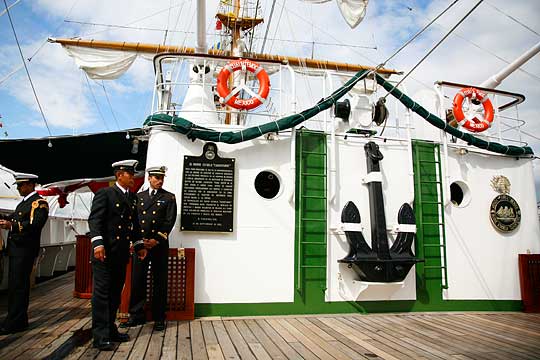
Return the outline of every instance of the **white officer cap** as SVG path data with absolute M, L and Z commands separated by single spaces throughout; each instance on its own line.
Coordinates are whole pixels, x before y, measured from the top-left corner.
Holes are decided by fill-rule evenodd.
M 13 184 L 21 183 L 26 182 L 31 182 L 36 183 L 38 178 L 38 176 L 33 174 L 23 173 L 14 173 L 15 181 Z
M 166 166 L 152 166 L 154 167 L 150 167 L 145 171 L 147 171 L 149 175 L 160 175 L 165 176 L 166 171 L 168 170 Z
M 118 161 L 112 164 L 113 169 L 115 172 L 118 171 L 129 171 L 134 173 L 138 162 L 137 160 L 121 160 L 123 161 Z

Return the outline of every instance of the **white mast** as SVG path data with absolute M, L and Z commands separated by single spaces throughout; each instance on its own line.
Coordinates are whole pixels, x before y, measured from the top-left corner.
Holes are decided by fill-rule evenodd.
M 480 87 L 489 88 L 495 88 L 507 77 L 540 51 L 540 41 L 538 43 L 515 60 L 496 74 L 487 79 L 482 83 L 481 82 Z
M 197 0 L 197 50 L 196 48 L 197 53 L 207 53 L 206 34 L 206 5 L 205 0 Z

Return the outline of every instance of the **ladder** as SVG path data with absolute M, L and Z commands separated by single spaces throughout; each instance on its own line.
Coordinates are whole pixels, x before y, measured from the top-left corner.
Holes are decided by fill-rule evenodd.
M 416 251 L 418 257 L 425 259 L 425 264 L 417 263 L 417 273 L 421 274 L 427 284 L 439 286 L 438 295 L 440 295 L 440 288 L 448 290 L 446 242 L 445 229 L 443 192 L 440 145 L 425 141 L 413 140 L 415 197 L 415 209 L 417 225 L 417 242 Z
M 307 296 L 312 300 L 318 302 L 326 289 L 327 236 L 327 142 L 325 133 L 301 129 L 296 132 L 296 230 L 295 253 L 295 289 L 306 303 L 306 290 L 311 293 Z

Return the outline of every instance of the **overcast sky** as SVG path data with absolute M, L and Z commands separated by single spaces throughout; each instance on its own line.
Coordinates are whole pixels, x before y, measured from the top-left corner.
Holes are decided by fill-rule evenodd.
M 151 62 L 140 60 L 119 80 L 106 82 L 89 81 L 59 45 L 46 43 L 47 37 L 74 37 L 140 42 L 195 45 L 195 0 L 7 0 L 8 6 L 16 3 L 10 10 L 11 15 L 24 56 L 32 59 L 27 64 L 52 135 L 95 132 L 140 127 L 150 110 L 153 70 Z M 260 1 L 267 20 L 257 32 L 261 37 L 269 25 L 269 39 L 288 39 L 296 42 L 268 40 L 264 52 L 310 57 L 313 51 L 315 58 L 370 65 L 381 63 L 412 35 L 450 4 L 452 0 L 417 1 L 371 0 L 364 21 L 353 31 L 344 23 L 335 1 L 319 5 L 311 5 L 298 0 L 277 0 L 272 20 L 268 21 L 272 1 Z M 540 41 L 540 0 L 489 0 L 482 3 L 473 13 L 413 74 L 406 84 L 411 94 L 439 79 L 477 85 Z M 0 4 L 0 118 L 0 139 L 49 136 L 49 132 L 45 126 L 29 84 L 2 0 Z M 527 98 L 518 115 L 527 122 L 523 130 L 540 138 L 540 109 L 537 104 L 540 97 L 540 56 L 536 56 L 502 83 L 498 89 L 524 94 Z M 461 0 L 416 41 L 399 54 L 388 66 L 406 72 L 470 9 L 476 4 L 478 0 Z M 214 32 L 214 17 L 219 1 L 207 1 L 207 31 Z M 540 154 L 540 140 L 524 136 L 536 153 Z M 138 28 L 132 29 L 85 24 L 80 23 L 120 25 Z M 540 162 L 536 161 L 536 178 L 540 179 Z M 165 38 L 163 31 L 151 31 L 147 28 L 170 30 Z M 209 36 L 209 46 L 215 40 Z M 330 43 L 350 46 L 330 46 Z

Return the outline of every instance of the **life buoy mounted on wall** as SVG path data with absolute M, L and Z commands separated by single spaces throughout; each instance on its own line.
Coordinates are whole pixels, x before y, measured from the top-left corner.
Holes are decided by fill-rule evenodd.
M 226 104 L 236 109 L 245 110 L 250 110 L 255 108 L 264 103 L 269 94 L 270 86 L 270 81 L 267 72 L 256 62 L 246 59 L 238 59 L 231 62 L 222 68 L 217 78 L 217 91 L 220 97 L 219 101 L 223 104 Z M 241 85 L 231 90 L 230 90 L 227 83 L 230 75 L 234 72 L 239 70 L 248 71 L 256 75 L 259 83 L 259 92 L 256 94 L 246 86 L 243 79 L 241 79 Z M 239 99 L 236 95 L 242 89 L 252 95 L 252 97 L 248 99 Z
M 472 132 L 481 132 L 487 130 L 492 124 L 494 117 L 494 108 L 486 93 L 475 88 L 462 88 L 455 96 L 453 100 L 453 106 L 452 110 L 457 123 Z M 482 117 L 476 113 L 472 116 L 468 114 L 466 115 L 463 110 L 463 101 L 467 98 L 471 106 L 474 100 L 482 104 L 484 112 Z

